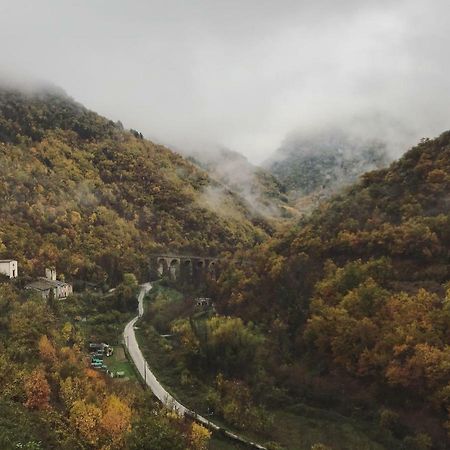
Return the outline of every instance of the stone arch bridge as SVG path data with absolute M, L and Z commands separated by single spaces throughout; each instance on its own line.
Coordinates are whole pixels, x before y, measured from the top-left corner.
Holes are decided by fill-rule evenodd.
M 201 279 L 207 275 L 214 279 L 217 277 L 217 268 L 218 258 L 213 257 L 191 256 L 185 256 L 169 254 L 158 254 L 156 255 L 152 255 L 150 265 L 154 272 L 160 277 L 166 277 L 175 280 L 182 278 L 187 279 Z

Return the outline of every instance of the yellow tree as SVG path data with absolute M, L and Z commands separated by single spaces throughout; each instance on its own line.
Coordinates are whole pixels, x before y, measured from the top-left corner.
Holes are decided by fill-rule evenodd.
M 87 403 L 83 400 L 78 400 L 74 402 L 70 412 L 70 421 L 78 431 L 83 438 L 91 445 L 95 445 L 98 443 L 100 435 L 99 428 L 102 417 L 102 412 L 97 406 Z
M 70 322 L 66 322 L 63 327 L 61 333 L 62 337 L 66 343 L 68 342 L 72 335 L 73 331 L 73 327 L 71 323 Z
M 46 362 L 51 364 L 55 362 L 56 358 L 56 351 L 53 345 L 45 334 L 40 339 L 38 344 L 40 356 L 42 360 Z
M 114 444 L 121 442 L 125 435 L 131 428 L 131 418 L 132 414 L 129 406 L 115 395 L 110 395 L 104 403 L 103 416 L 101 420 L 101 426 L 107 435 L 109 435 Z
M 69 410 L 76 401 L 81 399 L 84 397 L 87 390 L 86 387 L 86 383 L 81 379 L 77 377 L 73 378 L 69 376 L 64 380 L 60 380 L 60 387 L 59 392 L 60 398 Z
M 206 428 L 199 424 L 193 422 L 191 427 L 190 436 L 189 438 L 191 447 L 194 450 L 207 450 L 209 442 L 211 436 L 211 432 Z

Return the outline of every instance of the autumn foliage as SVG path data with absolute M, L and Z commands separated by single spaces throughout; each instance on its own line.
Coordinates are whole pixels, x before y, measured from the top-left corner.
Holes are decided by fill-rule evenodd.
M 40 339 L 38 344 L 40 356 L 41 356 L 42 360 L 48 363 L 54 363 L 56 359 L 56 351 L 54 347 L 46 335 L 43 335 Z
M 359 182 L 323 204 L 294 227 L 252 250 L 241 250 L 223 259 L 220 278 L 211 288 L 220 313 L 240 317 L 246 322 L 255 322 L 264 329 L 274 371 L 292 392 L 311 396 L 311 390 L 301 388 L 302 381 L 309 379 L 319 385 L 317 372 L 323 384 L 346 383 L 358 386 L 360 395 L 371 395 L 371 408 L 392 408 L 400 417 L 394 433 L 409 443 L 405 429 L 417 434 L 414 442 L 428 442 L 426 433 L 434 433 L 434 445 L 440 445 L 445 428 L 449 422 L 450 378 L 449 254 L 450 242 L 450 131 L 433 140 L 424 140 L 388 168 L 365 174 Z M 350 388 L 343 397 L 338 389 L 328 386 L 328 398 L 339 398 L 344 410 L 353 393 Z M 422 412 L 419 426 L 404 412 L 412 410 Z M 325 396 L 318 387 L 317 397 Z M 427 420 L 435 425 L 424 424 Z
M 122 401 L 115 395 L 111 395 L 105 400 L 103 408 L 103 414 L 101 420 L 101 426 L 104 432 L 109 435 L 113 443 L 117 444 L 124 438 L 126 433 L 131 430 L 131 418 L 132 416 L 130 407 L 126 403 Z
M 92 445 L 96 445 L 100 438 L 100 425 L 102 417 L 102 412 L 100 408 L 93 404 L 89 403 L 84 400 L 76 400 L 73 404 L 70 410 L 70 419 L 76 429 L 81 434 L 82 438 Z
M 265 236 L 268 225 L 248 209 L 240 199 L 223 189 L 223 200 L 234 212 L 224 217 L 208 200 L 207 191 L 221 189 L 207 174 L 177 154 L 162 146 L 143 139 L 76 103 L 61 91 L 52 89 L 30 95 L 0 87 L 0 192 L 2 200 L 0 222 L 3 243 L 0 247 L 20 261 L 21 273 L 41 276 L 46 264 L 64 267 L 67 277 L 117 283 L 124 272 L 146 273 L 148 254 L 168 247 L 189 252 L 203 252 L 206 248 L 213 252 L 240 244 L 251 245 Z
M 30 409 L 43 410 L 49 408 L 49 403 L 51 390 L 47 380 L 45 376 L 45 372 L 41 369 L 34 369 L 25 380 L 24 384 L 26 396 L 25 406 Z

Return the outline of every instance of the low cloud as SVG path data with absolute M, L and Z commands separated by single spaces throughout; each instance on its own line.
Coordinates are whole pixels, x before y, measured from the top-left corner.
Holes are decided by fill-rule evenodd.
M 73 97 L 87 106 L 160 142 L 191 150 L 221 145 L 238 150 L 254 162 L 264 161 L 292 131 L 309 132 L 325 122 L 334 123 L 344 118 L 350 125 L 353 117 L 376 114 L 384 118 L 377 133 L 402 146 L 410 145 L 422 136 L 432 137 L 449 127 L 450 107 L 450 61 L 446 54 L 450 44 L 450 4 L 442 0 L 427 2 L 422 0 L 366 1 L 347 0 L 340 2 L 321 0 L 314 2 L 254 0 L 137 1 L 123 2 L 119 1 L 61 2 L 54 0 L 36 2 L 18 1 L 0 4 L 0 38 L 3 43 L 0 68 L 51 82 L 62 87 Z M 405 130 L 409 131 L 407 140 L 401 138 Z

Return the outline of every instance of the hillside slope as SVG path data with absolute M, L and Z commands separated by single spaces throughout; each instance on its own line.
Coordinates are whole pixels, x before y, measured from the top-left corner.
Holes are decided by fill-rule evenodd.
M 450 327 L 450 131 L 433 140 L 424 140 L 387 169 L 366 173 L 358 183 L 327 202 L 291 230 L 251 251 L 237 252 L 225 266 L 215 291 L 221 313 L 236 315 L 261 326 L 272 343 L 272 368 L 278 379 L 298 400 L 319 399 L 326 397 L 347 410 L 353 402 L 363 406 L 371 418 L 390 414 L 393 423 L 383 425 L 388 433 L 405 440 L 405 448 L 418 448 L 431 437 L 436 448 L 448 448 L 447 428 L 449 423 Z M 408 433 L 422 433 L 430 436 L 409 438 Z
M 299 304 L 307 305 L 312 294 L 314 285 L 324 274 L 324 266 L 327 260 L 331 259 L 340 266 L 356 260 L 366 261 L 375 258 L 388 258 L 390 266 L 389 277 L 391 284 L 411 289 L 415 286 L 425 285 L 442 292 L 439 288 L 450 279 L 450 132 L 446 132 L 436 139 L 423 141 L 386 169 L 367 173 L 362 177 L 361 181 L 322 205 L 288 232 L 282 233 L 250 252 L 252 257 L 245 256 L 246 264 L 239 269 L 243 271 L 243 283 L 251 282 L 252 289 L 246 288 L 240 303 L 252 309 L 261 308 L 267 318 L 268 309 L 260 303 L 266 300 L 271 304 L 270 315 L 277 314 L 289 317 L 289 321 L 302 321 L 298 314 L 290 314 L 290 310 L 298 312 Z M 247 296 L 258 301 L 244 300 Z
M 0 238 L 3 244 L 0 249 L 0 256 L 18 258 L 23 272 L 30 274 L 42 273 L 43 266 L 53 264 L 70 277 L 100 281 L 108 277 L 114 283 L 124 270 L 146 270 L 148 253 L 159 249 L 186 252 L 212 253 L 242 245 L 252 245 L 264 238 L 270 229 L 264 221 L 248 211 L 243 200 L 228 190 L 222 190 L 220 199 L 216 198 L 212 209 L 211 195 L 221 186 L 209 178 L 207 174 L 168 149 L 143 139 L 139 133 L 124 131 L 120 123 L 116 124 L 79 105 L 59 90 L 47 87 L 25 93 L 10 87 L 0 89 Z

